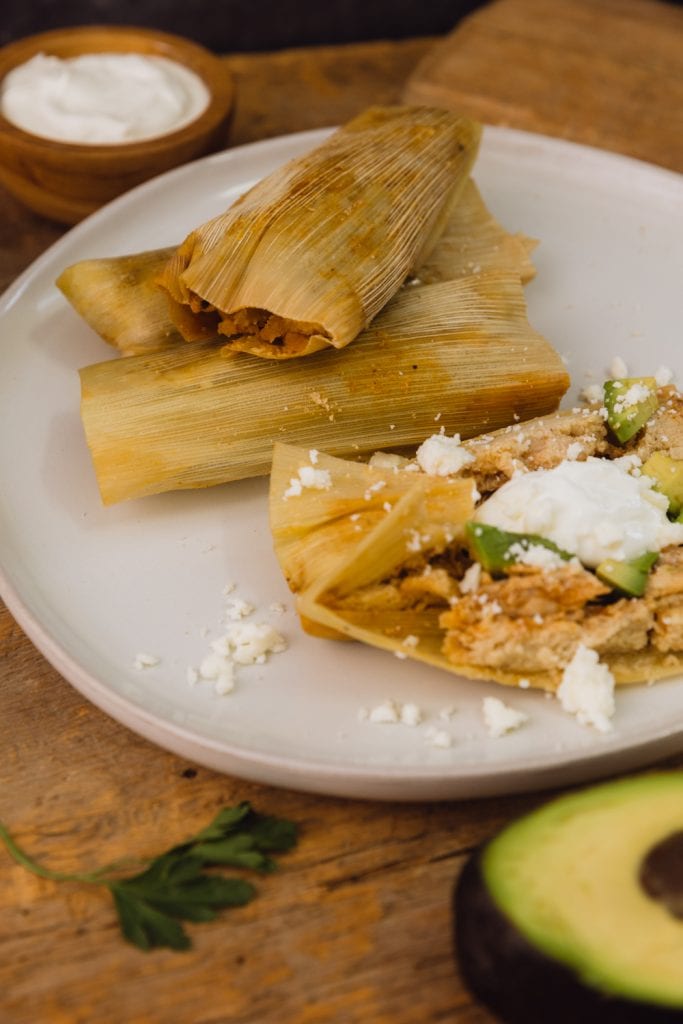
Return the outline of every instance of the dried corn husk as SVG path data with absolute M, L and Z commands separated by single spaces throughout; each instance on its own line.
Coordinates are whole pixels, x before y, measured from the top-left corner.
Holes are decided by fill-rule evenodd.
M 183 339 L 170 317 L 167 297 L 155 282 L 174 250 L 166 248 L 138 254 L 81 261 L 63 271 L 56 283 L 75 309 L 102 338 L 125 355 L 153 352 L 181 343 Z M 461 197 L 451 210 L 443 232 L 426 262 L 417 268 L 413 286 L 444 281 L 488 270 L 517 273 L 524 284 L 534 276 L 535 269 L 530 256 L 536 242 L 520 234 L 512 235 L 499 224 L 486 207 L 474 182 L 470 179 L 466 184 Z
M 319 576 L 310 571 L 311 584 L 298 596 L 297 605 L 304 627 L 311 633 L 334 638 L 354 639 L 449 670 L 457 671 L 441 651 L 444 633 L 439 624 L 439 616 L 447 606 L 443 600 L 418 602 L 412 607 L 397 607 L 381 583 L 412 567 L 428 566 L 430 557 L 442 551 L 458 537 L 473 508 L 471 481 L 455 480 L 448 482 L 452 490 L 448 493 L 430 477 L 415 477 L 413 485 L 371 530 L 367 531 L 358 544 L 343 551 L 331 566 L 321 563 Z M 440 486 L 441 492 L 437 501 L 430 501 L 430 490 Z M 369 590 L 366 601 L 353 600 L 358 594 Z M 310 555 L 315 561 L 317 548 L 312 545 Z
M 277 444 L 274 450 L 269 496 L 270 525 L 275 552 L 290 589 L 295 593 L 304 593 L 350 559 L 352 554 L 406 496 L 410 495 L 424 507 L 430 522 L 430 541 L 442 545 L 446 534 L 451 541 L 462 533 L 462 524 L 471 516 L 474 506 L 473 481 L 429 477 L 400 466 L 379 468 L 368 464 L 339 459 L 317 451 L 310 452 L 290 445 Z M 290 495 L 291 485 L 302 467 L 311 465 L 329 474 L 330 489 L 303 488 L 300 495 Z M 310 619 L 300 610 L 302 625 L 312 635 L 344 640 L 345 634 L 318 618 Z
M 274 442 L 279 440 L 344 456 L 417 444 L 439 427 L 466 437 L 555 409 L 570 380 L 557 352 L 529 326 L 519 275 L 490 272 L 455 281 L 402 290 L 347 352 L 329 350 L 293 365 L 224 354 L 216 341 L 181 346 L 159 353 L 106 362 L 82 369 L 82 417 L 104 503 L 175 489 L 201 487 L 269 472 Z
M 171 298 L 172 317 L 187 340 L 197 340 L 217 331 L 227 337 L 226 346 L 274 360 L 306 355 L 326 347 L 341 348 L 353 341 L 398 290 L 408 274 L 423 262 L 443 230 L 447 216 L 462 191 L 477 151 L 481 127 L 470 119 L 442 110 L 418 107 L 374 108 L 367 110 L 331 136 L 322 145 L 263 179 L 224 213 L 189 234 L 158 279 Z
M 535 268 L 530 256 L 538 242 L 521 233 L 512 234 L 505 230 L 488 209 L 473 179 L 468 179 L 460 198 L 452 210 L 443 232 L 431 253 L 416 271 L 417 278 L 423 283 L 429 284 L 490 270 L 516 271 L 524 284 L 535 276 Z
M 65 269 L 57 279 L 56 284 L 80 316 L 108 343 L 115 346 L 124 356 L 159 351 L 184 341 L 170 317 L 167 299 L 155 281 L 174 251 L 172 247 L 123 256 L 83 260 Z
M 447 526 L 453 535 L 463 521 L 473 514 L 473 481 L 433 477 L 415 471 L 417 466 L 406 459 L 397 458 L 394 466 L 379 466 L 337 458 L 326 453 L 277 442 L 274 448 L 269 491 L 270 524 L 275 552 L 290 589 L 296 593 L 303 592 L 345 558 L 378 525 L 405 494 L 416 491 L 422 495 L 432 522 Z M 330 487 L 303 487 L 297 496 L 289 493 L 302 467 L 311 467 L 328 475 Z

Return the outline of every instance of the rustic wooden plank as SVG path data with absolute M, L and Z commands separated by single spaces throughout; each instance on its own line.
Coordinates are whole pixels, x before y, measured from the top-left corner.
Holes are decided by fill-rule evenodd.
M 683 10 L 654 0 L 564 0 L 560 4 L 537 0 L 499 0 L 469 16 L 460 27 L 426 55 L 410 78 L 404 94 L 408 101 L 453 107 L 489 123 L 553 135 L 619 152 L 683 171 Z

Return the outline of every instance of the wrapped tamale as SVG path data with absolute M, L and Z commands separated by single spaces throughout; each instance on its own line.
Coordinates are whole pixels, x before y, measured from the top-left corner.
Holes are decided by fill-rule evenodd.
M 181 343 L 183 339 L 170 317 L 166 295 L 155 281 L 174 252 L 172 247 L 130 255 L 83 260 L 66 268 L 57 279 L 57 285 L 74 308 L 95 332 L 126 356 L 158 351 Z M 534 276 L 535 269 L 530 256 L 536 242 L 521 234 L 511 234 L 495 219 L 487 208 L 474 181 L 469 179 L 458 201 L 452 206 L 444 229 L 432 251 L 410 281 L 411 286 L 445 281 L 490 270 L 517 273 L 524 284 Z
M 228 348 L 276 360 L 307 355 L 323 348 L 344 348 L 366 328 L 412 272 L 426 259 L 442 232 L 449 213 L 463 189 L 476 156 L 481 127 L 468 118 L 443 110 L 418 107 L 370 108 L 337 131 L 312 152 L 295 159 L 260 181 L 223 213 L 193 231 L 177 249 L 158 279 L 170 297 L 172 318 L 187 341 L 201 340 L 218 332 Z
M 466 436 L 555 409 L 569 382 L 566 368 L 550 344 L 529 326 L 520 275 L 492 271 L 438 284 L 404 288 L 347 351 L 326 350 L 304 360 L 280 364 L 222 351 L 221 341 L 176 346 L 161 352 L 104 362 L 81 370 L 82 395 L 81 414 L 104 503 L 176 489 L 202 487 L 270 472 L 273 444 L 279 440 L 342 455 L 413 445 L 429 434 L 436 421 L 448 431 Z

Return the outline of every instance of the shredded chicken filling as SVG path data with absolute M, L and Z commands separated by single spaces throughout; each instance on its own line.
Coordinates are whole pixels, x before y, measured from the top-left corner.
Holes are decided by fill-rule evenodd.
M 526 674 L 560 671 L 572 658 L 580 642 L 606 657 L 632 654 L 649 648 L 664 654 L 683 651 L 683 547 L 666 547 L 650 575 L 644 597 L 621 597 L 577 562 L 551 569 L 514 564 L 504 578 L 495 579 L 483 570 L 474 592 L 462 593 L 460 584 L 471 561 L 466 549 L 455 545 L 441 552 L 424 553 L 407 562 L 397 575 L 337 600 L 332 593 L 326 599 L 341 610 L 434 610 L 444 634 L 443 652 L 454 663 Z M 660 407 L 637 436 L 627 447 L 611 444 L 601 412 L 589 407 L 516 425 L 489 437 L 485 436 L 463 444 L 475 458 L 460 475 L 473 478 L 483 496 L 498 488 L 517 471 L 553 468 L 566 458 L 617 457 L 633 453 L 644 461 L 654 450 L 667 449 L 673 458 L 683 458 L 683 398 L 673 387 L 659 388 Z

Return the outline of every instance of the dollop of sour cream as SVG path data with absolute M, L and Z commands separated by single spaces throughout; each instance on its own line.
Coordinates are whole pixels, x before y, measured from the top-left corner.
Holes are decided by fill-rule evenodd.
M 552 469 L 531 471 L 512 478 L 482 504 L 475 513 L 475 520 L 507 531 L 536 534 L 552 541 L 564 550 L 577 556 L 584 565 L 595 568 L 604 559 L 631 560 L 647 552 L 658 551 L 669 544 L 683 544 L 683 524 L 670 522 L 667 517 L 668 499 L 653 489 L 653 482 L 649 477 L 632 475 L 634 460 L 629 457 L 613 460 L 590 457 L 583 462 L 565 461 Z
M 130 53 L 93 53 L 66 59 L 40 54 L 10 71 L 4 79 L 0 91 L 0 108 L 5 119 L 20 128 L 37 136 L 63 142 L 91 144 L 123 144 L 157 137 L 176 130 L 193 121 L 207 108 L 210 98 L 209 90 L 199 76 L 180 64 L 164 57 Z

